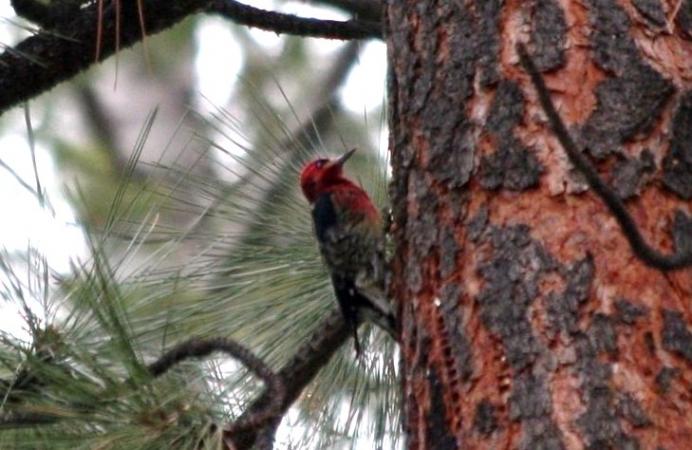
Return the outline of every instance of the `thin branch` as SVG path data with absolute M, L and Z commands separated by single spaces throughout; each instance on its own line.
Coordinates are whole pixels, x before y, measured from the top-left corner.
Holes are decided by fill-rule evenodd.
M 382 28 L 380 22 L 354 20 L 342 21 L 325 20 L 310 18 L 305 18 L 293 15 L 260 9 L 231 0 L 212 0 L 206 10 L 226 17 L 239 24 L 245 25 L 279 33 L 286 33 L 295 35 L 345 40 L 375 38 L 382 38 Z
M 235 433 L 254 428 L 259 428 L 272 419 L 280 415 L 286 392 L 283 379 L 273 372 L 263 361 L 242 345 L 228 338 L 215 338 L 205 340 L 193 339 L 180 343 L 160 357 L 157 361 L 148 366 L 149 372 L 155 377 L 159 377 L 176 365 L 187 359 L 204 357 L 216 352 L 223 352 L 238 360 L 265 383 L 266 387 L 264 392 L 268 397 L 269 401 L 260 409 L 256 409 L 250 414 L 244 414 L 227 428 L 227 433 Z
M 666 255 L 651 247 L 647 244 L 633 219 L 616 193 L 602 180 L 593 166 L 577 147 L 556 110 L 542 76 L 539 72 L 523 44 L 519 43 L 517 49 L 521 63 L 525 70 L 530 76 L 532 82 L 537 92 L 540 103 L 547 116 L 552 129 L 568 156 L 573 165 L 583 174 L 589 185 L 603 201 L 615 217 L 629 242 L 635 255 L 648 265 L 663 271 L 674 270 L 692 266 L 692 252 L 675 253 L 671 255 Z

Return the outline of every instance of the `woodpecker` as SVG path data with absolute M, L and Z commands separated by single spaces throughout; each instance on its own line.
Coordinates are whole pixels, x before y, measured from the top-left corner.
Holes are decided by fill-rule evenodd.
M 343 174 L 343 165 L 355 153 L 353 149 L 337 158 L 314 160 L 304 167 L 300 176 L 300 183 L 303 194 L 311 205 L 314 229 L 322 256 L 330 274 L 336 297 L 345 321 L 353 334 L 356 354 L 360 355 L 361 349 L 356 327 L 365 318 L 381 327 L 396 340 L 396 324 L 392 309 L 384 295 L 384 234 L 382 218 L 366 192 Z

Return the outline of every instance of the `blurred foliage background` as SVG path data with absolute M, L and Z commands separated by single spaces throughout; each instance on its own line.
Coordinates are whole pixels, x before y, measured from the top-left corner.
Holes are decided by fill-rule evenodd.
M 175 343 L 194 337 L 232 337 L 251 349 L 277 369 L 310 334 L 319 320 L 336 305 L 313 235 L 309 209 L 296 186 L 301 165 L 319 155 L 335 155 L 357 146 L 359 151 L 346 170 L 372 193 L 380 207 L 386 208 L 387 169 L 384 94 L 386 54 L 382 43 L 362 42 L 345 43 L 281 36 L 237 26 L 221 19 L 198 16 L 115 57 L 0 118 L 0 185 L 4 190 L 3 252 L 0 256 L 1 329 L 0 348 L 0 448 L 182 448 L 217 448 L 221 434 L 213 426 L 233 420 L 262 386 L 239 365 L 222 356 L 203 362 L 186 362 L 161 378 L 151 379 L 145 367 Z M 365 328 L 366 353 L 357 361 L 350 342 L 328 363 L 283 420 L 274 448 L 400 448 L 396 349 L 384 334 Z M 347 19 L 337 8 L 295 2 L 272 2 L 258 6 L 322 18 Z M 8 47 L 33 30 L 5 8 L 0 40 Z

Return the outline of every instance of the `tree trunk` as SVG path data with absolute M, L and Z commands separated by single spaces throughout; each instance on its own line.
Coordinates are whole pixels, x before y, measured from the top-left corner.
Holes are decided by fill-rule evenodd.
M 520 64 L 515 45 L 524 42 L 545 79 L 552 98 L 572 135 L 601 175 L 623 201 L 647 243 L 665 254 L 692 250 L 692 0 L 635 0 L 433 1 L 409 0 L 386 3 L 385 16 L 390 66 L 390 145 L 393 167 L 393 234 L 397 249 L 392 264 L 391 297 L 397 299 L 402 325 L 402 371 L 404 395 L 404 427 L 410 449 L 692 449 L 692 268 L 666 272 L 649 267 L 636 256 L 612 212 L 577 173 L 547 123 L 532 83 Z

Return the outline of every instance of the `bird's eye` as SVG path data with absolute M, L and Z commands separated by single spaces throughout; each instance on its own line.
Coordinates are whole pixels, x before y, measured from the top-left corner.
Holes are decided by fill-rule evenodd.
M 323 167 L 326 164 L 327 160 L 325 159 L 320 159 L 315 162 L 315 165 L 318 169 Z

